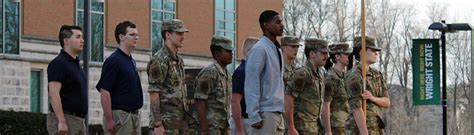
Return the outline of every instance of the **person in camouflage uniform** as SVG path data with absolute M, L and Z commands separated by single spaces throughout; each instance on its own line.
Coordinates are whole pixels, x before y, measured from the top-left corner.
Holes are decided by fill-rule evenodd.
M 226 69 L 226 66 L 232 62 L 232 49 L 232 41 L 229 39 L 224 37 L 214 36 L 212 39 L 210 49 L 215 62 L 200 71 L 196 78 L 195 87 L 196 85 L 196 89 L 194 96 L 196 103 L 196 107 L 200 130 L 200 135 L 228 135 L 230 132 L 228 121 L 230 118 L 230 100 L 232 84 L 231 81 L 231 76 Z
M 182 26 L 182 21 L 177 19 L 170 20 L 164 20 L 162 23 L 162 34 L 165 44 L 158 52 L 154 54 L 148 64 L 147 69 L 149 84 L 148 92 L 150 93 L 150 111 L 151 115 L 150 122 L 150 127 L 154 127 L 153 130 L 154 134 L 163 134 L 165 131 L 167 135 L 189 134 L 193 134 L 187 124 L 192 123 L 192 118 L 190 114 L 188 114 L 187 95 L 187 91 L 185 81 L 184 65 L 182 57 L 177 54 L 177 52 L 183 45 L 184 34 L 189 31 Z
M 285 36 L 281 38 L 281 46 L 284 62 L 284 84 L 287 85 L 287 81 L 289 80 L 291 74 L 295 68 L 294 60 L 295 60 L 298 50 L 298 49 L 301 45 L 299 43 L 299 38 L 294 36 Z
M 307 59 L 306 65 L 295 70 L 290 78 L 285 90 L 285 113 L 288 123 L 288 134 L 291 135 L 295 134 L 316 135 L 319 133 L 318 121 L 320 112 L 321 100 L 321 94 L 324 89 L 323 75 L 321 67 L 323 66 L 328 58 L 328 52 L 327 41 L 313 38 L 307 38 L 305 41 L 305 48 L 304 52 Z
M 344 80 L 344 75 L 346 67 L 349 63 L 348 55 L 352 52 L 352 50 L 347 43 L 339 43 L 328 46 L 331 52 L 330 59 L 324 67 L 329 68 L 325 78 L 325 88 L 323 96 L 323 100 L 322 115 L 324 126 L 324 130 L 326 135 L 330 134 L 337 135 L 345 135 L 345 123 L 349 115 L 349 106 L 348 102 L 349 96 L 345 89 Z
M 353 113 L 352 114 L 353 118 L 351 118 L 349 126 L 352 134 L 359 135 L 357 134 L 384 135 L 384 124 L 382 120 L 382 107 L 386 108 L 390 107 L 390 101 L 388 96 L 388 92 L 386 83 L 381 72 L 371 67 L 372 64 L 376 63 L 377 59 L 377 52 L 381 50 L 381 48 L 377 47 L 373 38 L 367 36 L 366 41 L 366 68 L 367 72 L 366 77 L 366 90 L 363 89 L 362 70 L 362 64 L 357 62 L 356 66 L 349 70 L 345 77 L 346 88 L 350 96 L 349 103 Z M 362 44 L 361 41 L 361 37 L 355 37 L 353 43 L 354 41 L 354 50 L 352 54 L 359 62 L 361 59 L 361 48 Z M 367 99 L 365 118 L 362 106 L 362 102 L 363 98 Z

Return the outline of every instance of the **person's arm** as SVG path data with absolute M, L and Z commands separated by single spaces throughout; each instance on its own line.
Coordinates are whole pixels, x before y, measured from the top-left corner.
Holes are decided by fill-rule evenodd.
M 367 99 L 379 106 L 387 108 L 390 107 L 390 101 L 388 97 L 377 97 L 373 96 L 371 92 L 367 90 L 365 90 L 363 96 L 367 97 L 365 98 Z
M 195 102 L 195 106 L 197 113 L 200 127 L 200 131 L 201 135 L 205 135 L 209 134 L 209 128 L 207 116 L 207 107 L 206 102 L 208 99 L 212 89 L 214 89 L 214 83 L 217 81 L 216 78 L 217 73 L 212 70 L 208 70 L 207 67 L 200 72 L 196 78 L 196 90 L 194 94 Z
M 109 91 L 105 89 L 101 88 L 100 90 L 101 98 L 102 110 L 103 108 L 105 120 L 107 124 L 106 127 L 107 125 L 106 129 L 110 132 L 114 133 L 116 131 L 116 127 L 114 119 L 112 114 L 111 99 Z
M 323 97 L 322 112 L 321 116 L 324 124 L 324 130 L 326 135 L 330 135 L 332 134 L 331 125 L 331 111 L 330 107 L 335 91 L 338 91 L 339 86 L 344 85 L 340 83 L 344 83 L 344 82 L 338 79 L 334 78 L 333 74 L 331 74 L 334 72 L 328 71 L 332 73 L 329 73 L 328 74 L 324 80 L 324 94 L 322 94 Z
M 285 92 L 285 103 L 284 101 L 285 107 L 285 115 L 288 123 L 288 134 L 291 135 L 298 135 L 298 131 L 296 129 L 294 125 L 294 99 L 298 97 L 300 93 L 304 91 L 304 89 L 306 81 L 307 73 L 306 75 L 305 69 L 296 69 L 290 77 L 291 78 L 288 82 L 284 92 Z
M 266 57 L 265 52 L 262 47 L 259 47 L 257 43 L 253 49 L 251 49 L 246 60 L 245 75 L 246 75 L 244 85 L 245 83 L 244 93 L 245 97 L 246 109 L 247 113 L 249 116 L 249 123 L 255 128 L 260 128 L 263 126 L 261 117 L 259 113 L 260 111 L 261 89 L 261 85 L 262 79 L 260 75 L 263 71 L 264 66 Z
M 148 90 L 150 98 L 150 106 L 151 110 L 150 110 L 153 116 L 153 125 L 151 125 L 154 129 L 154 134 L 164 134 L 165 132 L 165 128 L 163 125 L 161 111 L 160 105 L 161 103 L 160 96 L 160 92 L 163 88 L 164 84 L 163 83 L 166 78 L 167 73 L 168 69 L 168 65 L 166 64 L 159 64 L 162 63 L 166 63 L 165 60 L 154 58 L 151 59 L 147 66 L 148 81 L 149 85 Z
M 197 99 L 195 103 L 196 108 L 199 122 L 200 127 L 200 131 L 201 135 L 205 135 L 209 134 L 209 130 L 208 121 L 206 115 L 207 117 L 207 108 L 206 104 L 204 100 Z
M 367 128 L 365 114 L 362 109 L 362 108 L 358 107 L 360 108 L 356 108 L 352 109 L 353 113 L 353 116 L 358 128 L 361 135 L 370 135 L 368 134 L 368 130 Z
M 68 127 L 66 123 L 65 117 L 63 111 L 60 95 L 59 93 L 62 85 L 60 84 L 62 83 L 55 81 L 53 81 L 48 83 L 49 88 L 49 92 L 50 102 L 53 110 L 58 120 L 58 130 L 59 134 L 63 134 L 68 132 Z
M 290 95 L 285 95 L 285 101 L 284 99 L 285 109 L 285 115 L 287 120 L 288 130 L 288 134 L 291 135 L 297 135 L 298 133 L 294 125 L 294 116 L 293 118 L 294 112 L 294 97 Z
M 324 127 L 325 135 L 330 135 L 332 134 L 330 120 L 330 103 L 332 102 L 323 102 L 322 113 L 322 115 L 324 123 Z
M 240 103 L 242 99 L 242 94 L 234 92 L 235 93 L 232 93 L 231 101 L 232 117 L 234 121 L 237 131 L 237 135 L 241 135 L 245 134 L 243 126 L 241 110 L 241 106 Z
M 155 134 L 161 134 L 165 133 L 165 129 L 163 125 L 161 117 L 160 102 L 160 97 L 159 92 L 149 92 L 150 97 L 150 101 L 151 113 L 153 113 L 153 122 L 154 130 Z

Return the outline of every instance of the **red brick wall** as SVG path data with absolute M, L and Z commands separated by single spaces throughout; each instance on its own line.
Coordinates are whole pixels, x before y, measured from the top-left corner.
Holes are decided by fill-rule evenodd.
M 23 35 L 28 35 L 44 37 L 49 38 L 54 38 L 54 39 L 58 38 L 58 32 L 60 28 L 63 24 L 73 25 L 75 22 L 75 0 L 24 0 L 20 3 L 22 3 L 22 25 L 23 23 L 22 32 Z
M 214 33 L 214 0 L 177 0 L 177 18 L 183 20 L 184 26 L 190 31 L 184 36 L 186 36 L 184 41 L 186 45 L 179 51 L 183 52 L 202 55 L 211 56 L 210 49 L 209 50 L 210 42 L 211 38 Z
M 119 23 L 123 21 L 128 20 L 132 22 L 137 25 L 138 32 L 141 35 L 136 47 L 141 48 L 150 48 L 150 39 L 151 41 L 150 34 L 150 0 L 108 0 L 106 3 L 106 12 L 105 10 L 106 16 L 106 44 L 117 44 L 114 34 L 115 26 Z
M 243 53 L 241 50 L 243 43 L 246 38 L 251 36 L 259 38 L 262 34 L 263 34 L 259 25 L 259 21 L 258 21 L 260 13 L 266 10 L 272 10 L 276 11 L 280 13 L 280 15 L 282 14 L 283 6 L 283 1 L 281 0 L 235 0 L 238 2 L 237 5 L 237 49 L 238 59 L 242 59 L 243 57 Z

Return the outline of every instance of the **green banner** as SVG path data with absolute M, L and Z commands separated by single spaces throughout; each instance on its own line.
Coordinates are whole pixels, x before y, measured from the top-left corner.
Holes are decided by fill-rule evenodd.
M 441 101 L 440 90 L 440 70 L 439 43 L 439 39 L 413 39 L 412 57 L 413 79 L 413 105 L 440 105 Z

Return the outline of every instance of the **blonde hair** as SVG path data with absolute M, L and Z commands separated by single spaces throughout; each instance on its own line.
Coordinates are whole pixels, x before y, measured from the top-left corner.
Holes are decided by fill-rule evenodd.
M 259 40 L 258 38 L 254 37 L 249 37 L 247 38 L 246 38 L 242 47 L 242 51 L 245 58 L 246 56 L 246 55 L 250 50 Z

